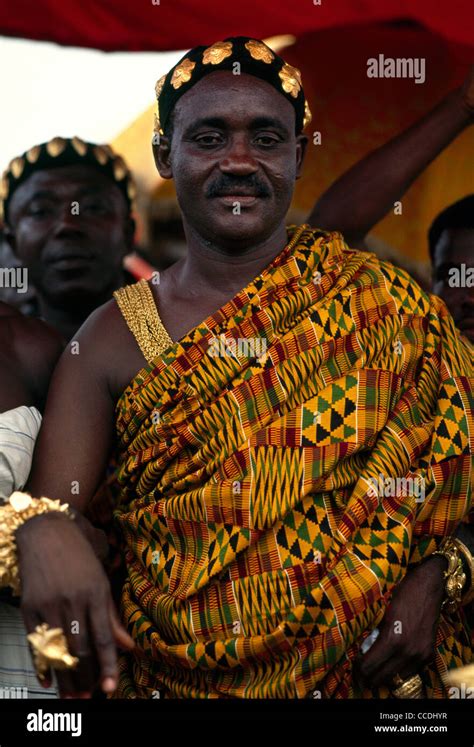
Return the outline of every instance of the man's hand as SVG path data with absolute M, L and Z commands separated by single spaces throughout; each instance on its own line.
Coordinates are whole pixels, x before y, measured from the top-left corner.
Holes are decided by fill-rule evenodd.
M 89 542 L 95 554 L 102 562 L 107 558 L 109 548 L 108 544 L 107 537 L 104 531 L 93 526 L 92 524 L 82 513 L 70 506 L 69 505 L 69 510 L 74 516 L 74 521 L 75 523 Z
M 45 622 L 51 627 L 61 627 L 67 639 L 69 652 L 80 659 L 77 669 L 56 672 L 61 697 L 90 697 L 93 689 L 99 680 L 104 692 L 111 692 L 116 688 L 118 679 L 116 645 L 129 650 L 134 647 L 133 641 L 119 621 L 112 599 L 108 579 L 88 540 L 74 522 L 57 512 L 52 512 L 34 518 L 26 522 L 16 531 L 22 589 L 21 608 L 28 633 L 32 633 L 38 624 Z
M 433 659 L 437 628 L 444 591 L 443 573 L 446 568 L 446 562 L 442 557 L 437 556 L 428 559 L 408 572 L 394 592 L 392 599 L 380 628 L 380 634 L 376 641 L 366 654 L 358 662 L 358 669 L 365 683 L 370 687 L 378 687 L 384 685 L 393 688 L 393 680 L 396 674 L 404 680 L 419 672 Z

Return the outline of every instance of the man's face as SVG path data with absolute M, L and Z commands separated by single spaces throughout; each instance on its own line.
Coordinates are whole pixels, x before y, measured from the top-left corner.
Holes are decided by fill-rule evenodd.
M 14 193 L 9 208 L 10 231 L 6 234 L 17 255 L 29 272 L 29 278 L 38 291 L 53 305 L 69 306 L 102 294 L 120 276 L 123 257 L 130 249 L 133 231 L 125 200 L 117 186 L 105 175 L 88 165 L 74 165 L 38 171 L 31 175 Z
M 248 74 L 235 75 L 228 71 L 219 71 L 204 77 L 178 101 L 174 111 L 174 124 L 170 155 L 166 142 L 155 149 L 155 157 L 161 176 L 174 179 L 184 222 L 203 239 L 232 249 L 262 242 L 273 234 L 284 220 L 293 194 L 295 180 L 300 174 L 306 142 L 306 136 L 295 136 L 295 113 L 291 104 L 268 83 Z
M 435 248 L 435 261 L 433 271 L 433 292 L 444 300 L 450 311 L 457 326 L 470 341 L 474 343 L 474 286 L 469 287 L 465 281 L 469 268 L 474 268 L 474 229 L 449 229 L 442 233 Z M 457 278 L 461 281 L 461 285 L 456 286 Z M 463 264 L 465 269 L 464 277 L 462 274 Z

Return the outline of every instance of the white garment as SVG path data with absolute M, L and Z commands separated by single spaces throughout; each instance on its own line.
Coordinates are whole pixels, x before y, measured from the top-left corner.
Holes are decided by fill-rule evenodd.
M 16 490 L 21 490 L 26 483 L 31 467 L 35 443 L 40 427 L 42 418 L 40 412 L 34 407 L 21 406 L 0 414 L 0 502 L 4 501 Z
M 45 689 L 40 686 L 37 680 L 26 636 L 26 631 L 20 609 L 16 606 L 5 601 L 0 601 L 0 689 L 2 697 L 16 698 L 20 697 L 35 698 L 57 698 L 57 689 L 53 687 Z M 42 418 L 40 412 L 34 407 L 21 406 L 0 414 L 0 503 L 4 502 L 16 490 L 21 490 L 26 483 L 30 472 L 35 443 L 40 427 Z

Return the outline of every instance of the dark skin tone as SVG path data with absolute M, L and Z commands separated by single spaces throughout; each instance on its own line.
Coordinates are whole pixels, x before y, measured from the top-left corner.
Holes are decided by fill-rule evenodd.
M 38 171 L 31 175 L 14 193 L 9 208 L 9 222 L 4 236 L 29 272 L 29 279 L 37 290 L 41 316 L 59 331 L 65 341 L 70 339 L 92 311 L 111 297 L 113 291 L 124 284 L 122 264 L 124 255 L 131 250 L 134 228 L 124 196 L 111 179 L 91 166 L 82 164 Z
M 449 309 L 458 328 L 474 344 L 474 287 L 458 287 L 449 285 L 451 268 L 456 268 L 460 269 L 463 264 L 468 268 L 473 266 L 474 250 L 474 229 L 446 229 L 441 235 L 435 248 L 433 274 L 433 292 L 444 300 Z
M 218 72 L 202 80 L 182 97 L 175 108 L 172 147 L 166 137 L 154 148 L 155 162 L 162 177 L 174 178 L 188 246 L 187 255 L 163 274 L 156 297 L 162 320 L 171 337 L 176 340 L 231 298 L 266 266 L 286 244 L 285 216 L 290 203 L 295 179 L 299 177 L 307 141 L 304 136 L 294 137 L 294 108 L 281 96 L 276 96 L 277 106 L 275 110 L 275 90 L 264 82 L 247 75 L 234 76 L 230 73 Z M 252 112 L 241 105 L 245 95 L 251 96 L 254 103 Z M 209 98 L 213 98 L 213 108 L 209 108 Z
M 14 308 L 0 301 L 0 413 L 23 405 L 34 406 L 42 411 L 45 404 L 49 381 L 55 365 L 62 351 L 62 344 L 59 335 L 50 327 L 39 320 L 25 317 Z
M 161 176 L 175 179 L 183 215 L 189 255 L 161 275 L 159 286 L 151 285 L 163 323 L 175 341 L 238 292 L 282 250 L 286 243 L 285 216 L 302 164 L 306 139 L 294 135 L 294 109 L 274 88 L 247 75 L 235 77 L 228 73 L 216 73 L 205 77 L 178 101 L 172 143 L 163 138 L 154 153 Z M 102 479 L 113 441 L 114 409 L 117 399 L 145 362 L 115 303 L 109 302 L 92 314 L 77 335 L 81 352 L 77 357 L 65 351 L 54 374 L 28 489 L 33 494 L 62 499 L 82 512 Z M 22 609 L 28 631 L 44 620 L 65 630 L 71 652 L 80 657 L 81 663 L 75 672 L 57 673 L 61 695 L 82 693 L 87 698 L 98 678 L 104 691 L 112 690 L 117 683 L 116 645 L 131 647 L 131 642 L 113 610 L 109 584 L 98 559 L 77 525 L 61 516 L 50 514 L 29 520 L 16 532 L 23 588 Z M 432 559 L 415 570 L 406 595 L 400 591 L 400 614 L 407 618 L 407 607 L 419 610 L 416 619 L 405 623 L 413 641 L 422 624 L 426 630 L 435 626 L 443 593 L 441 578 L 442 560 Z M 386 644 L 378 653 L 380 667 L 392 655 Z M 244 193 L 257 199 L 241 200 L 241 214 L 234 214 L 233 205 Z M 80 620 L 80 635 L 70 635 L 71 620 Z M 79 481 L 80 495 L 71 495 L 71 480 Z M 273 122 L 261 122 L 265 112 L 271 112 Z M 225 190 L 229 199 L 212 195 Z M 196 125 L 204 112 L 207 121 Z M 405 658 L 407 663 L 413 659 L 411 650 Z M 394 664 L 406 673 L 397 660 Z

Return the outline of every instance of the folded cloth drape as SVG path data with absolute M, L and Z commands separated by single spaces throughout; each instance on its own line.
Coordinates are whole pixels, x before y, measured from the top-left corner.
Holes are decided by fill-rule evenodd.
M 13 491 L 22 489 L 26 482 L 30 471 L 35 443 L 41 423 L 41 415 L 35 407 L 21 406 L 0 414 L 0 503 L 8 498 Z
M 128 571 L 122 594 L 122 617 L 136 643 L 135 652 L 122 655 L 120 684 L 116 697 L 268 698 L 341 697 L 387 697 L 387 689 L 364 690 L 352 675 L 352 663 L 364 638 L 381 620 L 392 592 L 409 568 L 430 555 L 461 520 L 470 520 L 474 423 L 472 349 L 460 337 L 442 300 L 424 293 L 405 272 L 371 255 L 348 248 L 340 234 L 290 225 L 287 246 L 264 271 L 218 311 L 165 350 L 135 377 L 117 402 L 116 517 Z M 428 697 L 445 696 L 442 673 L 473 658 L 469 631 L 463 610 L 452 617 L 441 616 L 435 660 L 422 674 Z

